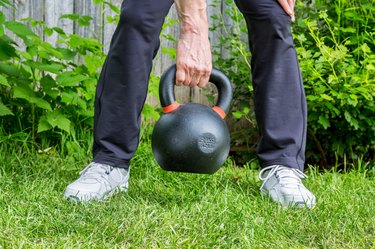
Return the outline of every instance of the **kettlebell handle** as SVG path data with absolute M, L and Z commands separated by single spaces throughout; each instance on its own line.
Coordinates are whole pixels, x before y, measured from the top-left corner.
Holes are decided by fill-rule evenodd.
M 209 82 L 213 83 L 218 89 L 218 99 L 216 104 L 213 108 L 214 112 L 215 111 L 224 119 L 230 108 L 231 103 L 233 94 L 232 85 L 229 79 L 224 73 L 217 69 L 213 67 L 209 80 Z M 175 99 L 175 95 L 174 90 L 176 70 L 176 65 L 171 65 L 163 74 L 160 80 L 159 93 L 160 101 L 162 106 L 165 113 L 171 112 L 179 107 L 179 105 Z

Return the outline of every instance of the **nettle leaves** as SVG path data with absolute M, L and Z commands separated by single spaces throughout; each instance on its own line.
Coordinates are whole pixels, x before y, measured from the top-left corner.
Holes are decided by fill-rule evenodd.
M 34 127 L 31 133 L 39 133 L 49 131 L 60 130 L 72 135 L 74 131 L 73 123 L 84 123 L 92 125 L 95 86 L 99 76 L 99 70 L 104 61 L 105 57 L 101 43 L 95 39 L 82 37 L 76 34 L 68 34 L 59 27 L 48 27 L 44 22 L 27 18 L 20 21 L 7 21 L 4 14 L 0 10 L 0 115 L 3 119 L 3 125 L 12 131 L 11 123 L 16 121 L 23 124 L 23 127 Z M 92 17 L 70 14 L 60 17 L 70 19 L 77 22 L 78 26 L 89 26 Z M 48 37 L 55 33 L 59 36 L 57 42 L 48 42 Z M 7 5 L 8 1 L 0 0 L 0 5 Z

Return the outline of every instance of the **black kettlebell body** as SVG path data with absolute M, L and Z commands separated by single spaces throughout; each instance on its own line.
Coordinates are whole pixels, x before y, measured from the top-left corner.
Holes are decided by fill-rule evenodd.
M 195 103 L 179 104 L 175 101 L 174 94 L 174 84 L 176 67 L 172 66 L 163 74 L 160 84 L 160 99 L 165 113 L 161 117 L 155 125 L 152 137 L 152 150 L 156 160 L 164 170 L 183 172 L 211 174 L 217 171 L 224 163 L 229 153 L 230 145 L 230 137 L 228 128 L 224 120 L 225 114 L 228 111 L 232 97 L 232 91 L 231 84 L 228 78 L 217 69 L 214 69 L 209 80 L 217 86 L 219 94 L 218 102 L 213 109 L 205 105 Z

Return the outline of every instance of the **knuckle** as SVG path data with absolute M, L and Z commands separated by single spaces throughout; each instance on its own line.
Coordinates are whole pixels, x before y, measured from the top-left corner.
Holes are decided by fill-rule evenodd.
M 186 69 L 187 68 L 187 64 L 183 61 L 180 60 L 176 62 L 176 65 L 178 69 Z

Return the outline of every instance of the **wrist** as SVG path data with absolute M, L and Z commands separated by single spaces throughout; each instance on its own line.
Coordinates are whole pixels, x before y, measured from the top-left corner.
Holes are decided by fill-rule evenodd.
M 190 16 L 188 17 L 181 18 L 180 25 L 181 30 L 181 34 L 198 34 L 202 35 L 203 34 L 207 34 L 208 36 L 208 27 L 207 18 L 202 16 L 196 17 L 195 17 Z

